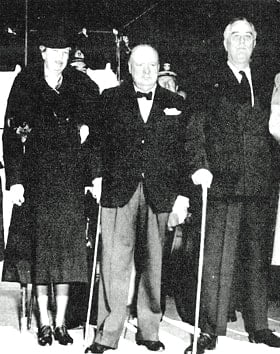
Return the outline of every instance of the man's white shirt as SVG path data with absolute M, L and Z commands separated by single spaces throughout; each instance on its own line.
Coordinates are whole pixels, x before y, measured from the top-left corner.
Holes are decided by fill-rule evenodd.
M 150 91 L 152 92 L 152 98 L 151 100 L 147 100 L 145 97 L 139 98 L 137 98 L 139 108 L 141 116 L 145 123 L 147 122 L 153 103 L 156 88 L 156 84 Z M 135 91 L 141 91 L 135 86 L 134 85 Z

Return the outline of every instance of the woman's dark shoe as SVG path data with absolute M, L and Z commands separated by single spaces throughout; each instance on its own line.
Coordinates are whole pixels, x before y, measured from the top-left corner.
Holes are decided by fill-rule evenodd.
M 73 344 L 73 340 L 71 336 L 69 334 L 65 325 L 63 325 L 55 328 L 54 335 L 54 339 L 58 341 L 60 343 L 58 344 L 64 345 Z
M 47 344 L 51 345 L 52 343 L 52 331 L 50 326 L 46 325 L 45 325 L 41 327 L 40 328 L 38 332 L 38 343 L 39 345 L 44 346 Z

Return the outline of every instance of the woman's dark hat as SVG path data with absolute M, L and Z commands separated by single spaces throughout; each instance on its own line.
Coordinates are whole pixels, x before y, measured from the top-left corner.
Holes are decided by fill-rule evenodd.
M 63 30 L 54 30 L 48 29 L 50 30 L 45 30 L 40 33 L 39 36 L 39 45 L 42 45 L 48 48 L 56 48 L 61 49 L 69 47 L 71 47 L 71 43 L 70 36 L 66 34 Z

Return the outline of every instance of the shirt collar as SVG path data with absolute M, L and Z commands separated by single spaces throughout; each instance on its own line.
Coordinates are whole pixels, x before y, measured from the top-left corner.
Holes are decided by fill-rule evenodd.
M 235 66 L 229 61 L 227 61 L 227 64 L 233 72 L 235 76 L 238 80 L 239 81 L 240 81 L 242 77 L 240 73 L 238 72 L 243 71 L 244 71 L 246 75 L 250 82 L 251 80 L 251 70 L 249 65 L 245 68 L 241 70 L 239 69 Z

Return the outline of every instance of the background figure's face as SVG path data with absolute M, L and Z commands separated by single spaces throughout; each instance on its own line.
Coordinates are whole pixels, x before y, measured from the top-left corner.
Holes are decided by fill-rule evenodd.
M 233 65 L 246 67 L 249 64 L 252 53 L 255 46 L 256 42 L 253 36 L 252 29 L 249 23 L 246 21 L 239 20 L 232 24 L 231 33 L 224 42 L 224 46 L 228 54 L 228 59 Z
M 177 87 L 175 78 L 167 75 L 168 76 L 161 76 L 158 78 L 158 82 L 160 86 L 169 90 L 173 92 L 175 92 L 177 91 Z
M 151 47 L 147 46 L 142 46 L 140 45 L 133 50 L 129 62 L 129 71 L 132 76 L 135 85 L 142 91 L 146 92 L 153 88 L 157 81 L 159 69 L 159 60 L 157 52 Z
M 42 57 L 44 61 L 45 65 L 48 70 L 56 73 L 57 74 L 61 74 L 67 65 L 69 57 L 70 48 L 61 48 L 63 49 L 57 48 L 58 49 L 50 48 L 44 48 L 46 49 L 42 51 Z
M 85 63 L 81 61 L 82 62 L 74 62 L 70 64 L 73 67 L 79 71 L 83 72 L 84 73 L 88 72 L 87 71 L 87 67 Z

